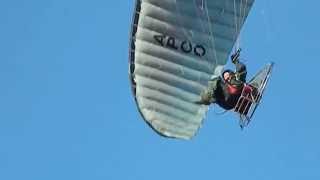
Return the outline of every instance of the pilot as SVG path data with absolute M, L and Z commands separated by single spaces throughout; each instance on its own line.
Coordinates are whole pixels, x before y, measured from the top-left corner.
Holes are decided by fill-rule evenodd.
M 201 104 L 210 105 L 211 103 L 215 103 L 224 109 L 227 110 L 233 109 L 236 105 L 241 94 L 243 88 L 246 81 L 246 77 L 247 73 L 246 67 L 243 63 L 239 61 L 240 53 L 241 49 L 240 49 L 231 56 L 231 61 L 236 67 L 235 72 L 231 70 L 225 70 L 222 74 L 222 76 L 212 80 L 210 80 L 209 84 L 209 88 L 201 94 L 201 101 L 197 104 Z

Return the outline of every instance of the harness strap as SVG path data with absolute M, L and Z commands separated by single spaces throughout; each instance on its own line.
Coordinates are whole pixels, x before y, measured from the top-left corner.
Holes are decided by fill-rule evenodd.
M 229 94 L 233 95 L 237 95 L 241 93 L 241 88 L 238 88 L 228 83 L 227 84 L 227 90 Z

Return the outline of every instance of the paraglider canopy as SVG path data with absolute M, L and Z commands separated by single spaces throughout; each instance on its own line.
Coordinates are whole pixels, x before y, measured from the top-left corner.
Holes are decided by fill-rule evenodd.
M 220 76 L 223 68 L 232 49 L 235 44 L 246 18 L 255 0 L 138 0 L 137 0 L 133 20 L 131 38 L 129 69 L 130 78 L 132 85 L 132 89 L 138 109 L 146 122 L 158 133 L 164 136 L 177 138 L 188 139 L 192 138 L 200 127 L 209 106 L 193 103 L 199 101 L 201 92 L 207 88 L 210 79 Z

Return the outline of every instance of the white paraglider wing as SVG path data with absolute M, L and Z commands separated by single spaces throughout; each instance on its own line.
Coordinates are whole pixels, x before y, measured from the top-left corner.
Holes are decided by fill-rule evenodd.
M 253 3 L 253 0 L 150 0 L 137 0 L 131 34 L 130 65 L 129 72 L 133 91 L 138 108 L 144 119 L 156 132 L 164 136 L 177 138 L 188 139 L 194 136 L 201 125 L 209 106 L 193 103 L 200 100 L 200 94 L 207 88 L 209 79 L 215 76 L 219 76 L 220 72 L 225 64 L 238 36 L 242 25 Z

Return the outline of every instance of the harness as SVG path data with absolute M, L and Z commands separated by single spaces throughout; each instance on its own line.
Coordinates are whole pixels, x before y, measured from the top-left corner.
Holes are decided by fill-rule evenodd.
M 241 88 L 236 87 L 228 83 L 227 84 L 227 90 L 229 94 L 233 95 L 237 95 L 241 93 Z
M 240 95 L 242 91 L 242 86 L 239 87 L 239 86 L 232 84 L 231 85 L 231 80 L 229 81 L 225 81 L 227 89 L 227 92 L 231 95 Z M 238 80 L 239 73 L 235 73 L 231 79 L 237 80 L 238 82 L 237 78 Z

